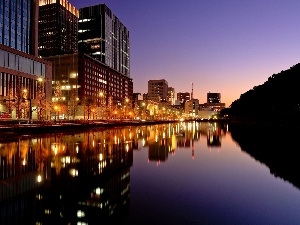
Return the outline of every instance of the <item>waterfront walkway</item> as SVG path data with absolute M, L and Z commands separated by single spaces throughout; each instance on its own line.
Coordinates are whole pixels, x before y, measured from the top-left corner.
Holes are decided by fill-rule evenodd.
M 59 132 L 76 132 L 88 129 L 103 129 L 109 127 L 133 126 L 146 125 L 179 122 L 177 121 L 169 121 L 171 120 L 165 121 L 160 120 L 158 121 L 149 121 L 127 120 L 71 120 L 49 121 L 40 121 L 18 120 L 0 120 L 0 135 L 5 136 L 11 134 L 21 135 L 28 134 L 43 134 Z
M 158 124 L 180 122 L 177 120 L 149 120 L 145 121 L 137 120 L 70 120 L 48 121 L 43 121 L 31 120 L 33 121 L 25 120 L 0 120 L 0 139 L 13 136 L 30 135 L 42 135 L 47 134 L 67 132 L 74 133 L 81 132 L 85 130 L 102 130 L 108 128 L 120 127 L 127 126 L 136 126 L 153 125 Z M 196 120 L 192 119 L 190 120 L 184 120 L 187 121 L 216 122 L 220 122 L 225 120 Z

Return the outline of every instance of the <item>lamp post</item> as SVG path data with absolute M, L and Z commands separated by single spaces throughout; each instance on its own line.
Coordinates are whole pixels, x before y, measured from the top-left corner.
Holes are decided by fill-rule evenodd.
M 125 101 L 125 105 L 124 106 L 125 110 L 124 108 L 125 115 L 125 119 L 127 119 L 127 113 L 128 109 L 127 111 L 129 100 L 126 96 Z
M 37 95 L 36 94 L 37 104 L 37 109 L 36 107 L 38 119 L 41 120 L 43 116 L 43 111 L 45 110 L 46 104 L 46 97 L 45 93 L 44 82 L 43 78 L 39 77 L 41 78 L 38 78 Z
M 55 111 L 55 120 L 57 120 L 57 115 L 59 108 L 56 104 L 54 107 Z
M 100 101 L 100 109 L 101 119 L 103 119 L 103 113 L 104 109 L 103 111 L 104 106 L 103 108 L 104 103 L 103 105 L 104 93 L 102 92 L 99 93 Z

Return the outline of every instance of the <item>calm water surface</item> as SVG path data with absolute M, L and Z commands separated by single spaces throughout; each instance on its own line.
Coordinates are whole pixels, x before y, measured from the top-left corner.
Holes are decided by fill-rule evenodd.
M 271 131 L 267 131 L 235 129 L 215 123 L 198 123 L 193 122 L 139 127 L 127 127 L 104 130 L 93 130 L 83 133 L 59 134 L 44 136 L 30 136 L 14 137 L 1 135 L 0 144 L 0 224 L 165 224 L 228 224 L 232 225 L 300 224 L 299 162 L 294 155 L 296 145 L 291 143 L 287 136 L 276 130 L 276 135 L 262 135 Z

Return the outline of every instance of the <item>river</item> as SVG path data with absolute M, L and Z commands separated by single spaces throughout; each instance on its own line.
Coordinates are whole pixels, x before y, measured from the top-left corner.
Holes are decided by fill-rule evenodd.
M 181 122 L 146 126 L 132 126 L 116 128 L 100 128 L 82 132 L 76 130 L 72 132 L 37 135 L 11 136 L 0 136 L 0 224 L 33 224 L 38 225 L 51 224 L 74 224 L 78 225 L 97 224 L 206 224 L 254 225 L 279 224 L 291 225 L 300 224 L 300 190 L 299 159 L 297 155 L 297 130 L 232 127 L 227 124 L 200 122 Z

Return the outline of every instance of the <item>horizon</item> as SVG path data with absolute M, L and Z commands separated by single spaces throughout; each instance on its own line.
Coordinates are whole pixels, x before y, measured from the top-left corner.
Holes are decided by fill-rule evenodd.
M 300 41 L 298 24 L 299 18 L 300 2 L 293 0 L 286 2 L 266 0 L 262 1 L 240 2 L 233 0 L 225 2 L 214 0 L 209 2 L 193 1 L 183 3 L 176 0 L 155 1 L 138 0 L 130 0 L 123 2 L 116 0 L 101 1 L 97 0 L 82 1 L 76 0 L 68 0 L 71 4 L 78 8 L 102 4 L 106 4 L 128 29 L 130 33 L 130 76 L 133 80 L 133 92 L 138 93 L 147 93 L 148 80 L 166 79 L 170 87 L 175 88 L 175 93 L 182 92 L 191 92 L 193 83 L 193 95 L 202 103 L 206 102 L 206 96 L 209 91 L 221 93 L 221 102 L 229 106 L 244 93 L 256 86 L 263 84 L 271 76 L 287 69 L 299 63 L 300 50 L 298 46 Z

